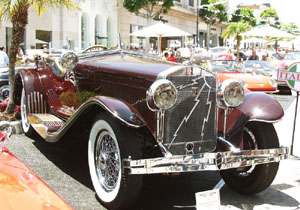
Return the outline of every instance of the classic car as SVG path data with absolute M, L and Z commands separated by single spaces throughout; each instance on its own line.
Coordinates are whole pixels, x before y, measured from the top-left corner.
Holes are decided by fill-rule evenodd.
M 38 62 L 36 68 L 20 70 L 16 76 L 14 102 L 21 105 L 22 126 L 25 134 L 30 137 L 37 133 L 48 142 L 57 142 L 69 134 L 79 132 L 87 135 L 81 141 L 88 141 L 88 151 L 88 162 L 91 179 L 100 202 L 108 209 L 123 209 L 133 204 L 140 194 L 144 174 L 161 174 L 204 171 L 211 170 L 219 171 L 229 187 L 238 192 L 246 194 L 253 194 L 265 190 L 272 182 L 276 175 L 280 160 L 288 158 L 288 149 L 279 146 L 279 141 L 272 123 L 280 120 L 284 113 L 280 104 L 267 94 L 250 92 L 245 94 L 243 85 L 237 80 L 226 80 L 219 86 L 216 74 L 192 64 L 187 65 L 165 62 L 155 56 L 119 49 L 86 53 L 76 55 L 71 52 L 65 53 L 59 57 L 49 55 Z
M 278 94 L 286 94 L 290 95 L 291 94 L 291 90 L 290 89 L 285 82 L 279 81 L 277 79 L 277 72 L 278 70 L 271 62 L 267 61 L 253 60 L 249 60 L 244 62 L 244 66 L 246 71 L 249 72 L 253 72 L 256 74 L 266 76 L 271 78 L 275 80 L 277 84 Z
M 277 84 L 275 80 L 266 76 L 256 74 L 247 72 L 244 67 L 239 61 L 229 60 L 212 60 L 208 61 L 207 66 L 208 70 L 212 71 L 217 73 L 219 80 L 220 84 L 221 83 L 228 79 L 234 79 L 242 81 L 245 85 L 246 88 L 252 91 L 260 91 L 268 93 L 274 93 L 278 92 L 277 88 Z
M 5 143 L 8 139 L 11 133 L 12 129 L 9 123 L 2 121 L 0 124 L 0 192 L 1 196 L 0 201 L 1 210 L 22 209 L 52 209 L 71 210 L 71 207 L 33 172 L 25 165 L 13 154 L 5 147 Z

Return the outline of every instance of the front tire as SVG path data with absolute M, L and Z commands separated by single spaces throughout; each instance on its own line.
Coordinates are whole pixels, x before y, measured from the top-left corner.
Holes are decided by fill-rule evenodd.
M 88 148 L 88 158 L 90 173 L 93 185 L 97 195 L 103 205 L 109 209 L 123 209 L 129 207 L 137 198 L 140 192 L 142 184 L 142 176 L 128 174 L 127 170 L 123 170 L 123 159 L 131 156 L 132 159 L 139 159 L 142 157 L 138 139 L 135 133 L 132 129 L 126 127 L 118 122 L 106 113 L 102 113 L 97 116 L 90 133 Z
M 279 165 L 279 162 L 274 162 L 272 163 L 264 164 L 248 167 L 239 168 L 235 169 L 230 169 L 222 171 L 220 173 L 226 184 L 232 189 L 240 193 L 249 195 L 258 193 L 264 190 L 270 186 L 274 179 L 277 173 Z M 256 149 L 260 149 L 279 148 L 279 143 L 277 134 L 272 124 L 268 123 L 258 122 L 250 122 L 245 126 L 243 134 L 243 144 L 244 150 Z
M 26 136 L 30 137 L 30 138 L 35 136 L 36 134 L 27 117 L 27 109 L 26 100 L 26 96 L 24 88 L 22 89 L 21 100 L 21 114 L 22 126 L 23 132 L 24 132 Z

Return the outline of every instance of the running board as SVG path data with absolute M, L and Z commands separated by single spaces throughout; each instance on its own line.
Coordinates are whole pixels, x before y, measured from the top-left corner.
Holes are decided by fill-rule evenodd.
M 28 114 L 28 116 L 27 117 L 31 125 L 37 133 L 43 137 L 44 138 L 51 133 L 53 133 L 57 131 L 64 125 L 64 121 L 63 121 L 57 117 L 51 114 Z

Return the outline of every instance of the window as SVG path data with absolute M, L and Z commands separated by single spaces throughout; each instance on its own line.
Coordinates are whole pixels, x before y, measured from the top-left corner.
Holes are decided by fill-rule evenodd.
M 43 45 L 47 45 L 49 49 L 49 46 L 48 46 L 51 41 L 51 38 L 52 32 L 50 31 L 36 30 L 36 41 L 35 39 L 36 43 L 36 49 L 42 49 Z
M 194 7 L 194 0 L 189 0 L 189 5 L 190 7 Z

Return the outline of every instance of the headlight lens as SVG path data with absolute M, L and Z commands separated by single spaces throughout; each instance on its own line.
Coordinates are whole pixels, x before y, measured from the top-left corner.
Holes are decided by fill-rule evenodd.
M 177 92 L 176 88 L 172 82 L 168 80 L 164 79 L 160 79 L 162 80 L 158 80 L 152 84 L 150 88 L 147 92 L 147 103 L 150 109 L 153 110 L 161 109 L 164 110 L 171 108 L 175 103 L 177 99 Z
M 78 58 L 76 54 L 72 52 L 67 52 L 63 54 L 62 54 L 60 58 L 59 59 L 59 63 L 64 69 L 68 70 L 72 70 L 77 66 L 78 62 Z
M 231 79 L 227 79 L 229 80 L 226 80 L 222 83 L 220 88 L 218 91 L 218 103 L 221 108 L 235 107 L 239 105 L 243 102 L 244 96 L 244 88 L 242 84 L 239 81 Z

